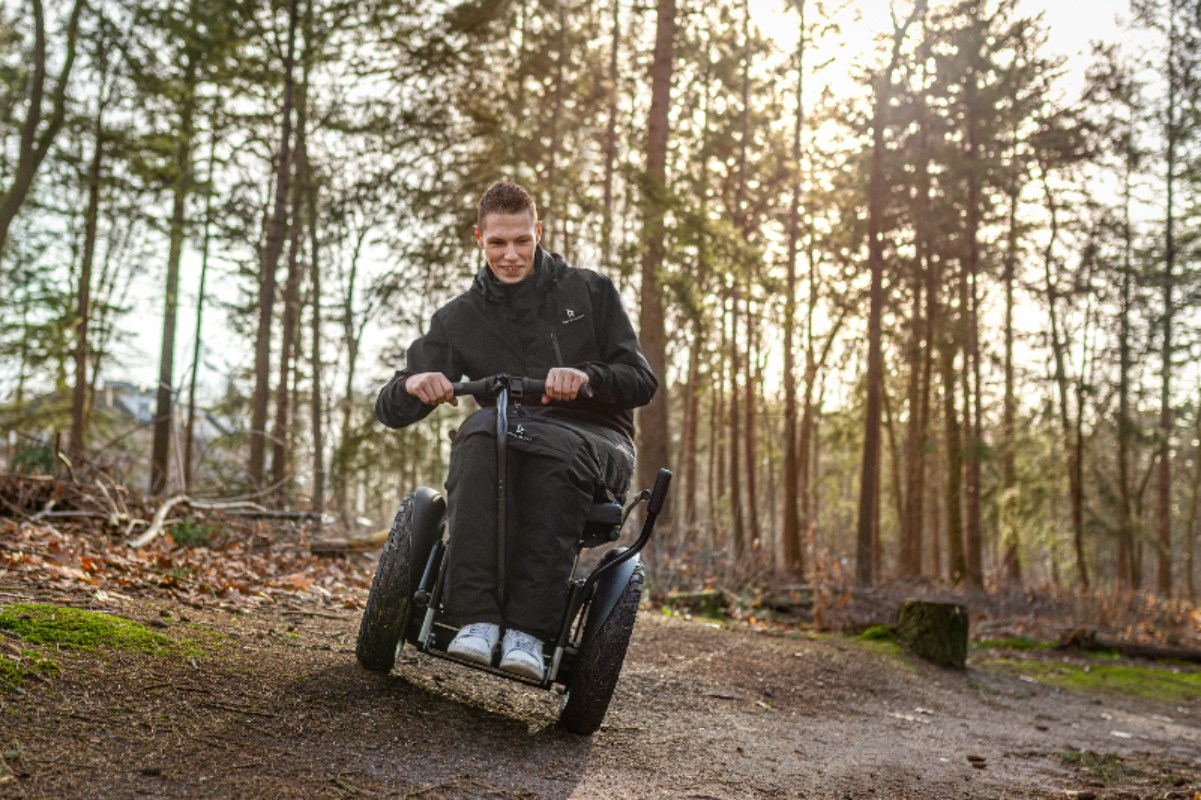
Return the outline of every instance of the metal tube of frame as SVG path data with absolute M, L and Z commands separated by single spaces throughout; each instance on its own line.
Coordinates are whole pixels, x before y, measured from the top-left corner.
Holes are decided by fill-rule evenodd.
M 496 446 L 497 494 L 496 500 L 497 506 L 496 536 L 497 558 L 497 591 L 499 604 L 503 610 L 506 586 L 506 565 L 507 555 L 506 538 L 507 516 L 506 487 L 507 457 L 506 451 L 508 427 L 507 422 L 509 395 L 509 385 L 504 383 L 497 398 Z

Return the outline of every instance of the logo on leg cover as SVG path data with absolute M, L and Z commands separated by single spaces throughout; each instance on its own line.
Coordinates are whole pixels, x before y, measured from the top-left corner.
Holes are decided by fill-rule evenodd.
M 524 424 L 518 424 L 515 430 L 509 430 L 507 436 L 526 442 L 531 442 L 534 440 L 529 436 L 525 434 Z

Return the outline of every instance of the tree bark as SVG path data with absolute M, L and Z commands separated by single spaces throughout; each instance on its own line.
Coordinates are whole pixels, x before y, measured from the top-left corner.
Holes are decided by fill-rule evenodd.
M 311 399 L 311 418 L 313 445 L 313 480 L 312 509 L 319 514 L 324 511 L 326 471 L 324 457 L 324 410 L 322 384 L 323 370 L 321 347 L 323 339 L 321 306 L 322 296 L 318 230 L 316 223 L 318 211 L 319 187 L 313 176 L 312 165 L 308 158 L 307 147 L 304 162 L 307 190 L 307 203 L 310 239 L 310 283 L 313 297 L 311 315 L 311 352 L 312 374 Z
M 195 397 L 197 380 L 202 354 L 203 316 L 206 294 L 212 219 L 213 182 L 215 170 L 219 110 L 215 105 L 212 116 L 211 137 L 208 163 L 207 186 L 201 253 L 201 269 L 199 281 L 193 352 L 189 383 L 187 411 L 185 425 L 184 448 L 184 491 L 189 492 L 192 486 L 194 465 L 193 451 L 195 443 L 194 428 L 196 409 Z
M 1043 170 L 1043 183 L 1050 221 L 1050 233 L 1044 255 L 1044 269 L 1050 327 L 1050 340 L 1054 362 L 1054 378 L 1058 392 L 1060 424 L 1064 447 L 1068 453 L 1069 461 L 1068 465 L 1073 543 L 1076 561 L 1078 582 L 1086 590 L 1090 584 L 1089 576 L 1084 554 L 1082 492 L 1077 484 L 1081 474 L 1076 465 L 1077 451 L 1073 441 L 1073 428 L 1069 414 L 1070 405 L 1065 360 L 1065 344 L 1061 339 L 1058 311 L 1058 288 L 1054 273 L 1054 250 L 1058 236 L 1058 205 L 1050 185 L 1045 164 Z
M 617 125 L 618 103 L 620 31 L 620 0 L 612 0 L 612 26 L 609 69 L 609 78 L 606 131 L 604 148 L 605 162 L 603 185 L 603 196 L 601 242 L 601 262 L 603 269 L 607 271 L 612 268 L 612 241 L 614 209 L 614 179 L 617 156 Z
M 270 368 L 271 334 L 276 287 L 276 273 L 283 247 L 286 224 L 292 130 L 292 113 L 294 105 L 294 63 L 299 0 L 289 0 L 289 18 L 286 51 L 284 63 L 284 86 L 279 156 L 276 173 L 273 213 L 268 226 L 260 286 L 258 327 L 256 336 L 255 379 L 250 437 L 249 479 L 253 487 L 263 487 L 266 449 L 266 429 L 270 396 Z M 278 389 L 286 391 L 286 384 Z
M 947 550 L 949 577 L 953 583 L 959 584 L 966 576 L 966 566 L 963 541 L 962 503 L 962 480 L 963 468 L 962 441 L 955 400 L 957 385 L 954 372 L 954 361 L 957 348 L 955 336 L 944 330 L 940 344 L 940 368 L 943 393 L 943 412 L 945 431 L 945 490 Z M 949 329 L 951 322 L 948 313 L 941 316 Z
M 17 163 L 13 171 L 12 183 L 0 198 L 0 258 L 2 256 L 11 226 L 32 187 L 35 176 L 65 120 L 67 87 L 75 59 L 81 13 L 85 4 L 84 0 L 76 0 L 71 10 L 67 23 L 64 61 L 51 96 L 50 115 L 45 126 L 39 134 L 38 130 L 44 110 L 46 67 L 46 42 L 44 12 L 42 0 L 31 0 L 34 16 L 35 39 L 33 52 L 34 60 L 29 87 L 27 112 L 21 128 Z M 0 270 L 0 291 L 4 273 Z
M 797 82 L 796 111 L 791 152 L 794 172 L 789 213 L 783 334 L 784 338 L 784 372 L 783 379 L 785 414 L 784 437 L 783 547 L 784 569 L 799 580 L 804 574 L 804 551 L 800 521 L 800 455 L 797 425 L 798 421 L 795 348 L 795 334 L 797 263 L 800 237 L 800 207 L 802 200 L 801 142 L 805 121 L 803 99 L 805 38 L 805 0 L 796 0 L 799 19 L 799 38 L 797 48 Z
M 747 540 L 742 503 L 742 480 L 740 447 L 742 435 L 741 426 L 742 417 L 740 400 L 741 388 L 738 384 L 741 368 L 738 335 L 740 289 L 736 287 L 732 296 L 731 333 L 729 341 L 730 383 L 729 408 L 729 469 L 730 503 L 733 531 L 735 560 L 739 560 L 745 555 L 747 548 Z
M 176 152 L 176 181 L 171 222 L 160 363 L 155 415 L 150 484 L 150 494 L 157 495 L 164 493 L 167 485 L 170 443 L 174 427 L 174 403 L 173 364 L 180 263 L 184 236 L 186 201 L 192 187 L 192 141 L 194 126 L 196 76 L 198 55 L 189 49 L 186 54 L 183 94 L 180 107 L 180 129 Z
M 1171 445 L 1173 429 L 1173 412 L 1171 402 L 1174 308 L 1173 292 L 1175 279 L 1174 270 L 1176 251 L 1174 220 L 1176 153 L 1179 135 L 1176 120 L 1178 86 L 1175 63 L 1177 46 L 1175 3 L 1169 3 L 1168 97 L 1166 185 L 1165 259 L 1162 282 L 1162 330 L 1158 473 L 1156 500 L 1156 521 L 1158 550 L 1157 591 L 1161 596 L 1168 597 L 1172 594 L 1171 491 L 1172 470 L 1171 461 Z
M 1123 209 L 1123 263 L 1120 281 L 1118 418 L 1117 423 L 1119 484 L 1118 499 L 1119 506 L 1118 555 L 1118 583 L 1126 589 L 1137 589 L 1139 581 L 1135 568 L 1135 520 L 1133 512 L 1131 453 L 1134 427 L 1130 407 L 1130 375 L 1132 363 L 1130 338 L 1132 334 L 1131 317 L 1133 310 L 1132 294 L 1134 278 L 1133 253 L 1133 231 L 1131 222 L 1132 184 L 1135 156 L 1133 150 L 1133 122 L 1125 137 Z
M 291 186 L 292 203 L 288 265 L 284 296 L 279 386 L 276 395 L 276 413 L 272 453 L 272 484 L 277 501 L 282 501 L 290 471 L 289 440 L 292 427 L 290 418 L 291 408 L 288 378 L 297 359 L 297 334 L 299 315 L 300 284 L 302 280 L 300 257 L 303 245 L 304 203 L 307 192 L 305 171 L 307 110 L 306 105 L 309 49 L 306 45 L 301 84 L 297 93 L 296 111 L 297 117 L 294 162 L 295 178 Z
M 745 376 L 746 382 L 744 389 L 746 408 L 744 442 L 745 446 L 746 468 L 747 504 L 749 527 L 749 545 L 753 550 L 762 546 L 762 533 L 758 502 L 758 482 L 759 461 L 757 441 L 756 387 L 758 379 L 755 369 L 757 361 L 757 342 L 754 306 L 748 297 L 746 307 L 747 345 Z
M 999 508 L 1001 538 L 1004 543 L 1003 563 L 1006 576 L 1015 584 L 1022 581 L 1019 530 L 1015 517 L 1016 497 L 1016 407 L 1014 349 L 1014 290 L 1018 252 L 1017 213 L 1020 191 L 1015 152 L 1010 155 L 1016 161 L 1010 177 L 1008 239 L 1003 275 L 1005 305 L 1004 316 L 1004 383 L 1001 466 L 1001 494 Z
M 684 512 L 682 523 L 690 531 L 697 521 L 697 497 L 698 475 L 697 441 L 699 408 L 699 400 L 701 395 L 700 354 L 704 341 L 704 328 L 700 316 L 693 320 L 692 345 L 689 356 L 688 375 L 684 398 L 685 414 L 682 447 Z
M 105 139 L 103 119 L 105 105 L 102 101 L 98 106 L 94 129 L 94 149 L 88 172 L 88 203 L 85 215 L 85 227 L 84 246 L 78 283 L 76 327 L 75 374 L 69 447 L 73 455 L 78 456 L 84 453 L 86 434 L 89 383 L 87 375 L 89 352 L 89 327 L 92 311 L 91 288 L 101 190 L 101 176 Z M 100 83 L 103 96 L 104 73 L 102 69 Z
M 640 411 L 638 480 L 640 485 L 650 486 L 659 468 L 669 465 L 670 444 L 665 317 L 659 274 L 663 267 L 664 252 L 666 197 L 666 166 L 670 97 L 673 69 L 673 48 L 676 8 L 675 0 L 658 0 L 655 46 L 651 70 L 651 98 L 646 141 L 646 177 L 644 193 L 644 217 L 640 301 L 640 339 L 650 367 L 659 380 L 660 387 L 651 402 Z M 671 524 L 671 500 L 662 510 L 661 522 Z
M 966 507 L 965 558 L 968 579 L 972 586 L 979 587 L 983 584 L 982 549 L 981 474 L 980 464 L 983 444 L 979 334 L 978 294 L 980 251 L 979 238 L 981 195 L 980 161 L 978 153 L 976 114 L 976 78 L 973 72 L 969 82 L 968 135 L 968 205 L 967 212 L 968 264 L 964 277 L 966 293 L 966 336 L 964 355 L 964 424 L 968 439 L 965 469 Z

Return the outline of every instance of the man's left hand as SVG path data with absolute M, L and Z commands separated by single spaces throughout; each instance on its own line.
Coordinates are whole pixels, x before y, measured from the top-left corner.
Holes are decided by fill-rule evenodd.
M 542 403 L 546 404 L 552 401 L 568 401 L 576 399 L 581 387 L 589 382 L 588 375 L 581 370 L 565 367 L 557 367 L 550 370 L 547 375 L 545 392 L 542 398 Z

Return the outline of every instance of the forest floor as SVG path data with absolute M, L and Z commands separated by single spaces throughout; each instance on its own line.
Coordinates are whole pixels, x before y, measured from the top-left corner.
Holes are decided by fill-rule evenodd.
M 939 669 L 880 644 L 841 637 L 763 632 L 686 620 L 643 609 L 606 724 L 589 739 L 555 727 L 559 697 L 407 651 L 389 676 L 359 669 L 352 654 L 359 613 L 318 600 L 235 610 L 182 607 L 168 598 L 71 596 L 8 584 L 0 604 L 41 601 L 97 608 L 136 621 L 184 646 L 173 652 L 45 650 L 58 670 L 0 697 L 0 798 L 242 797 L 607 798 L 879 797 L 884 798 L 1118 797 L 1201 798 L 1201 684 L 1197 672 L 1179 666 L 1145 677 L 1168 688 L 1155 699 L 1044 684 L 1048 664 L 1113 668 L 1123 664 L 1048 652 L 974 650 L 964 673 Z
M 373 558 L 315 559 L 293 542 L 271 543 L 260 530 L 244 540 L 188 550 L 167 537 L 145 549 L 0 519 L 0 798 L 755 798 L 1201 798 L 1201 666 L 1062 650 L 1015 637 L 974 643 L 965 671 L 944 670 L 919 660 L 889 643 L 792 624 L 694 619 L 649 603 L 642 608 L 616 694 L 602 728 L 592 738 L 573 735 L 555 725 L 561 697 L 405 650 L 389 675 L 361 670 L 352 652 Z M 38 604 L 52 604 L 51 619 L 68 628 L 70 608 L 104 612 L 81 621 L 133 621 L 96 642 L 38 639 L 36 624 L 50 619 Z

